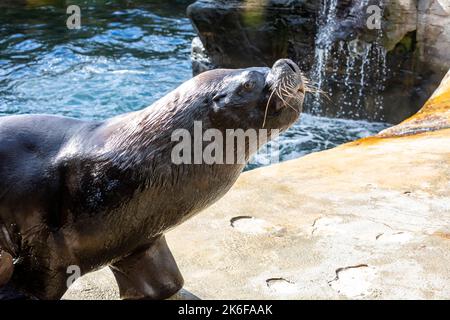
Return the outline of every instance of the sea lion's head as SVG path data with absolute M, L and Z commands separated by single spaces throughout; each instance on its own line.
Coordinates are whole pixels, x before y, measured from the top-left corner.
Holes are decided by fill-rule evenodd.
M 298 118 L 301 111 L 305 94 L 305 85 L 302 74 L 298 66 L 292 61 L 287 58 L 276 61 L 272 68 L 258 67 L 243 69 L 215 69 L 201 74 L 193 80 L 200 84 L 199 92 L 206 95 L 203 100 L 208 107 L 212 127 L 236 129 L 277 129 L 283 131 L 290 127 Z
M 194 136 L 194 141 L 201 140 L 204 146 L 209 146 L 209 141 L 217 145 L 222 141 L 226 141 L 222 146 L 227 153 L 231 150 L 242 159 L 246 159 L 260 147 L 268 141 L 287 129 L 297 121 L 301 112 L 305 94 L 308 89 L 306 82 L 298 66 L 289 59 L 279 59 L 271 68 L 265 67 L 256 67 L 241 69 L 217 69 L 204 72 L 186 82 L 148 108 L 143 110 L 144 118 L 131 116 L 138 120 L 127 119 L 127 134 L 117 130 L 112 124 L 108 127 L 116 132 L 117 139 L 124 148 L 130 149 L 134 141 L 138 142 L 141 147 L 154 142 L 161 133 L 165 133 L 163 140 L 169 137 L 172 143 L 160 142 L 170 150 L 183 137 Z M 244 136 L 246 145 L 251 147 L 242 152 L 242 148 L 228 149 L 228 140 L 234 133 L 237 139 Z M 207 138 L 197 136 L 208 130 Z M 215 139 L 210 136 L 221 134 L 221 139 Z M 117 149 L 117 143 L 112 139 L 113 148 Z M 117 122 L 123 123 L 125 118 L 118 118 Z M 198 149 L 189 147 L 193 151 Z M 199 123 L 201 128 L 197 130 Z

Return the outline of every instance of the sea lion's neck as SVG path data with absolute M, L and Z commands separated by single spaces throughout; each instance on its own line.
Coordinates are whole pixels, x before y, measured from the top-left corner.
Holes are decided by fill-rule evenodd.
M 187 109 L 186 104 L 180 103 L 176 96 L 171 99 L 166 98 L 156 102 L 151 106 L 139 111 L 130 113 L 108 120 L 100 130 L 101 138 L 103 146 L 100 151 L 108 160 L 113 161 L 115 165 L 124 169 L 135 167 L 136 170 L 141 169 L 156 159 L 163 162 L 170 161 L 171 150 L 174 144 L 171 140 L 172 134 L 176 129 L 188 127 L 191 123 L 189 111 L 180 109 Z
M 201 106 L 195 106 L 190 109 L 187 103 L 182 103 L 183 111 L 173 98 L 170 103 L 166 101 L 158 102 L 144 110 L 124 115 L 107 121 L 99 131 L 100 138 L 105 140 L 97 163 L 92 167 L 99 171 L 96 176 L 105 178 L 105 182 L 118 181 L 117 185 L 113 186 L 114 190 L 108 190 L 108 194 L 114 194 L 117 201 L 121 208 L 129 207 L 135 218 L 140 224 L 145 225 L 154 232 L 174 226 L 193 214 L 204 208 L 224 194 L 229 189 L 243 169 L 244 164 L 225 164 L 221 165 L 193 164 L 189 163 L 177 164 L 172 161 L 172 152 L 174 147 L 180 141 L 172 141 L 172 133 L 178 129 L 187 129 L 190 133 L 193 128 L 193 122 L 201 119 Z M 156 219 L 150 214 L 158 205 L 168 213 L 164 219 Z M 161 199 L 161 193 L 166 195 Z

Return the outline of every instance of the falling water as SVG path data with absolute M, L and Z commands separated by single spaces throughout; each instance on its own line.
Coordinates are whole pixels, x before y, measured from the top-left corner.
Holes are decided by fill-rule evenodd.
M 337 20 L 336 19 L 337 0 L 322 0 L 321 5 L 318 22 L 319 23 L 318 30 L 315 40 L 315 62 L 312 73 L 312 77 L 316 85 L 320 90 L 324 90 L 324 83 L 323 83 L 326 73 L 327 62 L 331 53 L 332 40 L 331 36 L 335 28 Z M 320 94 L 318 90 L 315 95 L 312 110 L 313 113 L 319 113 L 320 107 Z
M 338 117 L 363 118 L 380 118 L 379 114 L 383 107 L 383 95 L 379 93 L 384 91 L 387 70 L 386 65 L 386 50 L 381 44 L 382 31 L 378 29 L 376 39 L 372 42 L 366 42 L 358 37 L 350 41 L 344 40 L 336 41 L 334 36 L 339 27 L 338 0 L 322 0 L 317 21 L 317 34 L 315 40 L 315 60 L 311 73 L 311 78 L 320 91 L 326 92 L 330 97 L 333 104 L 337 104 L 335 112 Z M 327 114 L 327 105 L 318 92 L 313 99 L 310 111 L 314 114 Z M 366 10 L 370 0 L 364 0 L 355 4 L 351 12 L 361 17 L 366 16 Z M 377 3 L 382 8 L 382 0 Z

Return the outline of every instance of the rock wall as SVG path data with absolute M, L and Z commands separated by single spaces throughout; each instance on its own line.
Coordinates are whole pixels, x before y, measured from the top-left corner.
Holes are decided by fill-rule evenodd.
M 271 66 L 277 58 L 288 57 L 297 62 L 307 75 L 314 80 L 331 96 L 331 100 L 310 98 L 306 100 L 305 111 L 328 116 L 386 121 L 397 123 L 416 112 L 434 90 L 450 65 L 450 0 L 303 0 L 270 0 L 266 1 L 250 0 L 234 0 L 222 1 L 199 0 L 188 7 L 187 13 L 198 33 L 209 59 L 208 66 L 194 69 L 198 72 L 212 66 L 235 68 L 259 65 Z M 376 4 L 382 9 L 381 30 L 367 28 L 368 6 Z M 329 36 L 323 37 L 327 43 L 323 43 L 318 39 L 326 24 Z M 194 66 L 200 65 L 194 58 Z
M 314 53 L 310 50 L 314 47 L 315 21 L 320 2 L 314 0 L 300 1 L 257 1 L 221 0 L 215 1 L 201 0 L 190 5 L 187 9 L 187 14 L 196 29 L 212 63 L 216 66 L 234 68 L 245 67 L 257 65 L 270 65 L 281 57 L 302 57 L 306 60 L 313 59 Z M 310 65 L 305 61 L 300 64 L 304 68 Z

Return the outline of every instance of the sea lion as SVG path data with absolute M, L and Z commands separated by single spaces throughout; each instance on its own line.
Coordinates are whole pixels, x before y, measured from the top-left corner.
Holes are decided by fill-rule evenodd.
M 170 297 L 183 287 L 183 279 L 164 238 L 164 233 L 215 202 L 228 191 L 244 168 L 245 163 L 219 164 L 173 164 L 171 153 L 176 142 L 171 138 L 174 130 L 185 129 L 192 133 L 194 121 L 202 121 L 203 129 L 214 128 L 225 134 L 227 129 L 278 129 L 283 132 L 298 119 L 302 107 L 306 84 L 297 65 L 290 60 L 283 59 L 277 61 L 272 68 L 220 69 L 205 72 L 191 79 L 147 108 L 102 121 L 86 121 L 51 115 L 14 115 L 0 118 L 0 249 L 8 255 L 0 260 L 1 279 L 10 279 L 8 286 L 35 299 L 60 299 L 68 288 L 68 270 L 79 270 L 81 275 L 108 265 L 114 273 L 123 299 L 162 299 Z M 246 161 L 251 155 L 252 151 L 244 153 Z

